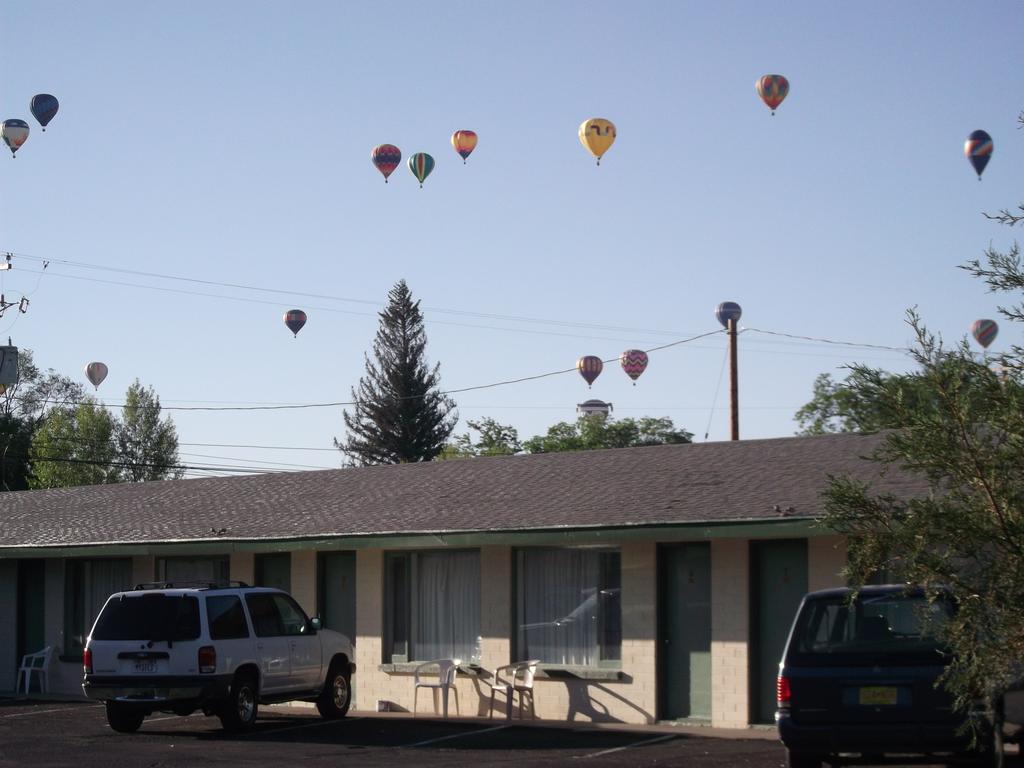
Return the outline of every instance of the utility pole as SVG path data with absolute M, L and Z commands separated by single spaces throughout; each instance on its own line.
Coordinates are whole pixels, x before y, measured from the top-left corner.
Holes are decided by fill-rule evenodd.
M 730 408 L 731 440 L 739 440 L 738 376 L 738 354 L 737 350 L 738 322 L 742 313 L 741 305 L 731 301 L 726 301 L 719 304 L 715 311 L 716 317 L 720 323 L 726 330 L 729 341 L 730 381 Z
M 737 340 L 738 334 L 736 318 L 729 317 L 728 321 L 727 334 L 729 338 L 730 384 L 730 408 L 731 440 L 735 441 L 739 440 L 738 378 L 738 363 Z

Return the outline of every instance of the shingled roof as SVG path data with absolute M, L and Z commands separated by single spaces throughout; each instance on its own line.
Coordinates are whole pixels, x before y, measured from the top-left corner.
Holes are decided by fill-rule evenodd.
M 829 474 L 848 475 L 872 483 L 877 491 L 909 495 L 924 492 L 923 481 L 897 472 L 882 474 L 880 465 L 863 459 L 880 445 L 881 437 L 845 434 L 505 457 L 250 476 L 92 486 L 0 494 L 0 548 L 44 547 L 123 543 L 163 543 L 216 539 L 210 529 L 227 529 L 221 539 L 240 541 L 397 534 L 518 531 L 815 518 L 822 512 L 821 492 Z

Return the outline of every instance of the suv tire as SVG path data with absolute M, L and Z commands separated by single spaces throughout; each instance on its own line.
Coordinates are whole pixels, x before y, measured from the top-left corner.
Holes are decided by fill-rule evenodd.
M 317 709 L 324 719 L 339 719 L 345 717 L 351 704 L 351 677 L 347 663 L 335 661 L 330 666 L 324 688 L 316 702 Z
M 122 733 L 134 733 L 140 728 L 145 716 L 144 712 L 137 707 L 119 702 L 107 701 L 105 705 L 107 721 L 110 727 L 115 731 Z
M 787 764 L 788 768 L 821 768 L 823 760 L 822 756 L 817 754 L 800 753 L 787 750 Z
M 255 722 L 258 710 L 258 693 L 256 679 L 252 674 L 237 674 L 232 682 L 228 697 L 220 706 L 219 718 L 224 729 L 230 732 L 243 732 L 251 729 Z

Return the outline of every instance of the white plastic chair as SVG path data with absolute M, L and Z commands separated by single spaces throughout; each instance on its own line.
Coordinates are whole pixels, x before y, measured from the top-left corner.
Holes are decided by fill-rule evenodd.
M 519 693 L 519 718 L 523 719 L 524 701 L 528 695 L 531 717 L 535 718 L 533 687 L 536 670 L 539 660 L 528 660 L 506 665 L 495 670 L 493 681 L 489 683 L 491 690 L 491 702 L 488 716 L 493 719 L 493 714 L 496 694 L 501 693 L 506 696 L 506 718 L 511 720 L 515 693 Z
M 449 691 L 454 689 L 457 713 L 459 713 L 459 704 L 458 691 L 454 684 L 461 659 L 440 659 L 422 663 L 414 669 L 414 717 L 417 713 L 417 702 L 418 692 L 421 687 L 431 689 L 432 693 L 439 690 L 442 696 L 443 708 L 443 717 L 448 718 L 448 711 Z M 437 680 L 430 679 L 426 680 L 421 679 L 425 672 L 433 667 L 437 667 Z M 434 697 L 434 707 L 436 713 L 436 697 Z
M 35 653 L 25 655 L 18 670 L 18 676 L 16 680 L 16 690 L 20 685 L 20 680 L 24 674 L 24 692 L 27 696 L 30 691 L 31 680 L 33 672 L 39 676 L 40 691 L 45 694 L 48 688 L 47 679 L 48 666 L 53 652 L 53 646 L 47 646 L 41 650 Z

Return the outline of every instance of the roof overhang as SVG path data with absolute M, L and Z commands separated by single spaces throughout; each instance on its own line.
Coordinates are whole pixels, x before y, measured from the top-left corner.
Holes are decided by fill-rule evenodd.
M 73 545 L 51 545 L 0 547 L 0 559 L 131 556 L 136 555 L 155 555 L 159 556 L 217 554 L 236 552 L 284 552 L 302 550 L 330 551 L 369 549 L 418 549 L 448 547 L 511 546 L 571 546 L 612 544 L 643 541 L 665 543 L 731 538 L 738 539 L 763 538 L 797 538 L 832 535 L 831 531 L 812 518 L 789 518 L 785 519 L 756 519 L 713 522 L 550 528 L 546 529 L 451 531 L 324 535 L 312 537 L 241 539 L 225 537 L 164 541 L 97 542 Z

